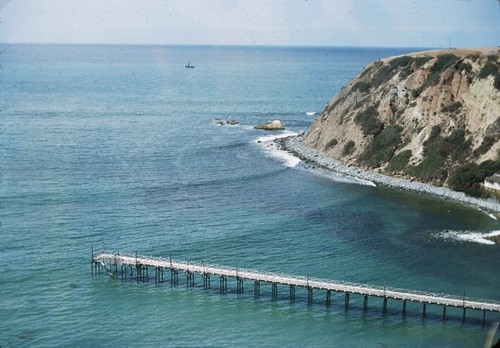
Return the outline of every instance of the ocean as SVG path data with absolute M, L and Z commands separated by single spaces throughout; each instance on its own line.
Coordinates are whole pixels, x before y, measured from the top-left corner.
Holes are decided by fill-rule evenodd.
M 209 291 L 203 290 L 201 278 L 195 278 L 195 288 L 187 288 L 185 276 L 179 274 L 179 286 L 173 287 L 167 274 L 163 284 L 155 285 L 154 274 L 148 283 L 110 278 L 106 273 L 91 275 L 91 248 L 125 252 L 257 270 L 495 300 L 500 301 L 500 248 L 474 236 L 500 229 L 500 223 L 483 211 L 440 199 L 383 187 L 319 170 L 272 146 L 272 138 L 304 132 L 335 94 L 368 63 L 379 58 L 414 51 L 410 48 L 346 48 L 64 45 L 1 45 L 0 50 L 0 129 L 1 133 L 0 234 L 0 347 L 483 347 L 493 323 L 500 320 L 500 313 L 487 313 L 485 326 L 482 311 L 469 311 L 463 324 L 461 308 L 449 308 L 444 322 L 441 306 L 429 306 L 423 319 L 421 303 L 408 303 L 406 318 L 401 317 L 402 302 L 390 301 L 386 315 L 382 314 L 382 299 L 369 299 L 368 310 L 363 312 L 363 299 L 352 294 L 350 308 L 345 310 L 343 294 L 332 294 L 332 304 L 326 307 L 323 293 L 315 292 L 313 304 L 308 304 L 305 290 L 297 289 L 296 301 L 291 304 L 287 287 L 278 287 L 278 298 L 272 301 L 270 285 L 261 284 L 261 297 L 255 298 L 249 281 L 243 294 L 237 294 L 235 281 L 228 281 L 228 292 L 221 294 L 215 278 Z M 253 126 L 278 118 L 287 128 L 283 131 L 256 131 Z M 220 125 L 218 120 L 237 119 L 239 125 Z M 189 59 L 194 69 L 183 68 Z

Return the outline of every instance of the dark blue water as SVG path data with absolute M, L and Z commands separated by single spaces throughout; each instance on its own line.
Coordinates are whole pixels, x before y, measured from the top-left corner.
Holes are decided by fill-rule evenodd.
M 323 293 L 315 294 L 315 304 L 308 306 L 305 291 L 298 289 L 296 304 L 289 304 L 287 287 L 279 288 L 278 301 L 271 301 L 270 286 L 262 285 L 262 296 L 255 300 L 249 283 L 243 296 L 236 295 L 236 284 L 228 283 L 229 293 L 219 294 L 217 281 L 212 281 L 213 291 L 204 292 L 198 279 L 196 289 L 187 289 L 182 275 L 180 287 L 109 279 L 105 274 L 92 277 L 90 270 L 90 248 L 94 247 L 231 266 L 451 294 L 500 300 L 499 247 L 445 238 L 447 231 L 489 232 L 500 229 L 499 223 L 481 211 L 433 198 L 354 183 L 348 179 L 318 175 L 256 140 L 306 130 L 332 97 L 369 62 L 382 57 L 413 51 L 404 49 L 214 47 L 2 45 L 1 68 L 0 119 L 1 144 L 0 275 L 0 346 L 223 346 L 472 347 L 483 346 L 492 322 L 500 320 L 500 315 L 488 312 L 486 325 L 482 327 L 482 312 L 468 312 L 466 323 L 461 323 L 461 309 L 447 309 L 448 321 L 441 322 L 442 308 L 427 308 L 427 319 L 421 319 L 421 304 L 408 304 L 406 320 L 401 318 L 401 303 L 389 301 L 388 315 L 382 316 L 382 300 L 371 299 L 366 314 L 362 309 L 362 298 L 351 297 L 351 309 L 344 311 L 342 294 L 333 295 L 333 306 L 325 307 Z M 279 119 L 288 127 L 285 132 L 264 133 L 251 127 L 272 119 Z M 240 126 L 218 126 L 214 120 L 238 119 Z M 189 59 L 196 69 L 183 68 Z

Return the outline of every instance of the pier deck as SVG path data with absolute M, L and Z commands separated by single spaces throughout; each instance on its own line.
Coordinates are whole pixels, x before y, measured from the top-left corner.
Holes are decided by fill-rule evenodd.
M 281 274 L 199 263 L 187 262 L 163 258 L 139 256 L 132 254 L 126 254 L 107 252 L 103 251 L 96 254 L 92 253 L 93 268 L 99 265 L 104 266 L 112 276 L 116 275 L 118 271 L 118 266 L 127 268 L 144 269 L 150 267 L 157 270 L 157 280 L 161 270 L 167 269 L 176 273 L 180 271 L 189 275 L 200 274 L 204 280 L 204 285 L 209 284 L 209 276 L 216 276 L 221 277 L 221 285 L 223 279 L 232 278 L 238 280 L 238 286 L 242 288 L 243 280 L 254 281 L 257 287 L 261 282 L 273 284 L 273 297 L 276 284 L 290 286 L 290 297 L 295 294 L 295 287 L 302 287 L 308 289 L 308 296 L 311 301 L 313 290 L 321 290 L 327 292 L 327 304 L 329 301 L 331 292 L 341 292 L 346 294 L 346 306 L 348 306 L 349 293 L 365 296 L 365 308 L 369 297 L 378 297 L 384 299 L 384 311 L 387 305 L 387 299 L 391 299 L 403 301 L 403 316 L 406 308 L 406 301 L 423 303 L 423 313 L 425 317 L 425 304 L 443 305 L 443 320 L 445 316 L 447 306 L 463 308 L 463 319 L 465 319 L 465 313 L 467 309 L 495 312 L 500 312 L 500 301 L 491 300 L 475 299 L 463 296 L 440 294 L 353 283 L 328 280 L 292 275 Z M 190 278 L 194 285 L 194 277 Z

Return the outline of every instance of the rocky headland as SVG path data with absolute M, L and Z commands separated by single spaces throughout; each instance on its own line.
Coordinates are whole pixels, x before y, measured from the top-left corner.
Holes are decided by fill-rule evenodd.
M 301 157 L 325 167 L 377 183 L 444 197 L 499 213 L 500 204 L 494 194 L 488 199 L 477 199 L 465 194 L 481 195 L 481 184 L 485 177 L 500 171 L 500 56 L 498 48 L 428 51 L 381 59 L 368 65 L 333 98 L 303 136 L 282 140 L 282 145 Z

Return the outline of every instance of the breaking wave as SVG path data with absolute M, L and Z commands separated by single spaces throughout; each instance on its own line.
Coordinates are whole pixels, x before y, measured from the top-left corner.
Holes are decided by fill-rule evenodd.
M 312 167 L 308 165 L 299 165 L 303 162 L 300 158 L 282 149 L 275 141 L 275 139 L 287 137 L 296 135 L 297 133 L 287 131 L 281 134 L 277 135 L 276 134 L 263 136 L 257 138 L 252 142 L 259 144 L 268 156 L 278 159 L 286 166 L 292 168 L 299 167 L 300 169 L 309 171 L 314 174 L 336 182 L 356 184 L 370 186 L 376 186 L 373 182 L 329 170 L 318 167 Z
M 500 230 L 493 231 L 488 233 L 475 232 L 471 231 L 464 231 L 444 230 L 446 231 L 437 232 L 432 235 L 438 238 L 446 240 L 452 240 L 462 242 L 473 242 L 488 245 L 495 245 L 495 242 L 487 238 L 490 237 L 500 236 Z
M 287 167 L 293 168 L 297 166 L 301 161 L 299 158 L 293 155 L 286 151 L 281 150 L 274 140 L 280 138 L 297 135 L 297 133 L 291 132 L 285 132 L 278 135 L 268 135 L 259 137 L 253 141 L 261 146 L 264 151 L 266 155 L 277 159 L 281 161 Z

